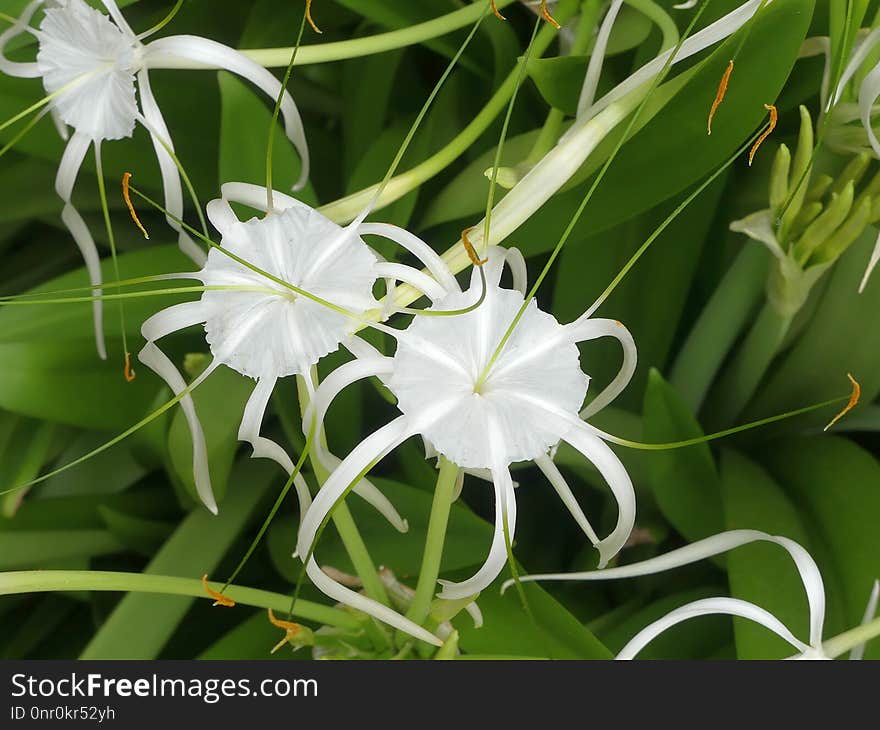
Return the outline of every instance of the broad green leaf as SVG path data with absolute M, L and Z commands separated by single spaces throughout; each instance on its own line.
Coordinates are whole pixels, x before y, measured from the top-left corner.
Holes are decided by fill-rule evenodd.
M 44 568 L 53 567 L 57 562 L 82 557 L 93 557 L 110 554 L 121 550 L 122 546 L 108 531 L 96 530 L 57 530 L 11 531 L 0 531 L 0 570 L 16 570 L 24 568 Z
M 203 507 L 198 507 L 183 521 L 145 569 L 145 573 L 195 578 L 212 573 L 267 497 L 270 487 L 277 482 L 277 469 L 264 462 L 245 460 L 234 470 L 232 480 L 235 485 L 221 507 L 219 515 L 214 516 Z M 157 656 L 196 599 L 183 596 L 163 596 L 147 594 L 128 594 L 123 598 L 90 641 L 82 655 L 83 659 L 149 659 Z M 203 610 L 213 610 L 206 603 Z
M 861 622 L 873 581 L 880 578 L 880 536 L 876 528 L 880 507 L 880 466 L 870 453 L 844 438 L 820 436 L 787 439 L 774 443 L 773 448 L 764 450 L 763 461 L 805 516 L 808 531 L 816 534 L 827 547 L 834 571 L 839 578 L 845 625 L 837 628 L 844 630 Z M 880 658 L 880 646 L 875 641 L 866 652 L 866 658 Z
M 650 482 L 657 503 L 663 513 L 676 529 L 690 541 L 699 540 L 723 530 L 723 516 L 717 470 L 708 444 L 700 444 L 679 449 L 651 452 L 648 458 Z M 663 443 L 699 437 L 703 435 L 701 428 L 681 398 L 663 379 L 657 371 L 652 370 L 649 375 L 644 408 L 644 430 L 646 443 Z
M 807 601 L 805 592 L 794 562 L 782 547 L 768 543 L 754 543 L 735 549 L 726 557 L 731 593 L 734 597 L 755 603 L 772 613 L 797 637 L 808 643 L 809 638 Z M 810 552 L 811 545 L 796 508 L 776 482 L 762 469 L 746 458 L 732 451 L 724 451 L 721 463 L 721 479 L 726 529 L 753 529 L 791 538 Z M 758 624 L 737 618 L 734 622 L 737 653 L 740 659 L 781 659 L 797 652 L 789 644 Z
M 150 558 L 165 541 L 173 530 L 173 525 L 130 515 L 106 506 L 99 506 L 98 510 L 110 533 L 125 547 L 146 557 Z

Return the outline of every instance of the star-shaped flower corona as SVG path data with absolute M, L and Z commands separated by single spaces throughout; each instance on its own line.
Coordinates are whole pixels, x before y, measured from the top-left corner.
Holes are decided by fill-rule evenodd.
M 130 27 L 114 0 L 101 0 L 107 15 L 79 0 L 35 0 L 26 7 L 17 23 L 0 35 L 0 71 L 12 76 L 41 79 L 48 96 L 47 106 L 67 144 L 57 175 L 56 188 L 65 205 L 61 216 L 82 253 L 93 287 L 102 284 L 99 257 L 93 237 L 70 199 L 78 174 L 90 146 L 94 147 L 96 157 L 100 159 L 101 142 L 131 137 L 137 124 L 141 124 L 150 134 L 161 172 L 169 224 L 178 232 L 180 248 L 199 265 L 205 262 L 205 253 L 185 232 L 179 222 L 183 214 L 183 193 L 171 136 L 152 91 L 148 74 L 150 69 L 171 68 L 184 61 L 202 64 L 208 68 L 224 69 L 244 77 L 273 99 L 281 95 L 281 84 L 272 74 L 235 50 L 211 40 L 191 35 L 171 36 L 144 43 L 154 30 L 138 35 Z M 284 92 L 281 107 L 286 133 L 302 159 L 302 175 L 296 187 L 304 185 L 309 173 L 309 155 L 300 115 L 291 96 Z M 24 32 L 32 34 L 38 42 L 36 61 L 25 63 L 11 61 L 3 54 L 9 41 Z M 97 345 L 100 356 L 106 358 L 100 300 L 93 303 Z M 38 28 L 29 25 L 42 5 L 47 7 Z
M 642 562 L 606 570 L 522 576 L 521 581 L 591 581 L 630 578 L 656 574 L 707 559 L 755 542 L 772 542 L 785 549 L 795 564 L 804 587 L 809 608 L 809 641 L 805 642 L 795 637 L 783 623 L 765 609 L 751 602 L 731 597 L 718 597 L 696 600 L 672 611 L 641 630 L 617 655 L 616 659 L 632 659 L 655 638 L 676 624 L 699 616 L 721 614 L 740 617 L 759 623 L 792 645 L 798 652 L 789 659 L 830 659 L 823 646 L 826 598 L 824 584 L 818 567 L 811 555 L 798 543 L 786 537 L 773 535 L 756 530 L 740 529 L 720 533 Z M 868 600 L 863 623 L 870 622 L 877 608 L 878 587 L 876 582 Z M 854 649 L 851 658 L 861 658 L 862 646 Z M 506 581 L 503 591 L 512 585 L 512 581 Z
M 473 577 L 460 583 L 442 582 L 441 599 L 462 599 L 479 593 L 495 580 L 506 562 L 505 527 L 513 535 L 517 514 L 510 464 L 531 460 L 544 472 L 592 543 L 598 548 L 602 566 L 621 549 L 631 532 L 636 511 L 632 484 L 620 460 L 583 419 L 605 406 L 626 386 L 635 368 L 636 352 L 632 338 L 624 326 L 611 320 L 583 318 L 564 326 L 531 301 L 507 340 L 504 336 L 524 302 L 525 265 L 518 251 L 490 247 L 486 266 L 474 270 L 468 292 L 449 291 L 434 301 L 429 311 L 435 316 L 418 316 L 407 329 L 394 333 L 399 345 L 393 357 L 365 356 L 339 368 L 322 383 L 313 400 L 314 414 L 320 424 L 332 400 L 346 386 L 364 377 L 379 376 L 397 399 L 401 415 L 363 441 L 342 462 L 325 483 L 302 522 L 297 547 L 299 556 L 309 556 L 319 529 L 336 502 L 344 496 L 357 478 L 408 438 L 420 435 L 430 448 L 458 466 L 488 474 L 495 488 L 495 533 L 484 565 Z M 561 440 L 570 444 L 592 462 L 607 481 L 619 504 L 617 527 L 600 541 L 553 461 L 549 453 Z M 577 342 L 612 336 L 624 346 L 624 361 L 619 375 L 579 414 L 590 381 L 580 368 Z M 513 269 L 514 289 L 502 288 L 500 281 L 505 260 Z M 408 631 L 403 625 L 373 611 L 373 615 Z M 309 573 L 323 591 L 314 574 L 320 573 L 316 565 L 308 565 Z M 486 276 L 486 295 L 478 307 L 482 292 L 481 274 Z M 473 307 L 471 311 L 450 316 L 436 316 L 440 312 L 458 312 Z M 307 412 L 303 427 L 308 427 L 312 414 Z

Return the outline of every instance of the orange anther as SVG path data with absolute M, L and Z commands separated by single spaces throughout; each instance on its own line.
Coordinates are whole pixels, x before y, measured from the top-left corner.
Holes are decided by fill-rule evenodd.
M 136 379 L 136 372 L 132 369 L 131 364 L 131 360 L 130 353 L 126 351 L 125 356 L 124 377 L 126 381 L 130 383 Z
M 491 0 L 491 8 L 495 16 L 500 20 L 505 21 L 506 17 L 502 15 L 498 8 L 495 0 Z
M 716 112 L 723 100 L 727 90 L 730 77 L 734 67 L 734 61 L 730 60 L 728 65 L 720 81 L 715 98 L 710 109 L 707 126 L 707 132 L 710 136 L 712 132 L 712 122 Z
M 473 265 L 478 266 L 482 266 L 488 262 L 488 258 L 484 259 L 480 259 L 475 248 L 469 239 L 469 233 L 474 228 L 464 229 L 461 235 L 464 247 Z
M 122 183 L 122 189 L 123 197 L 132 219 L 143 235 L 145 239 L 149 240 L 149 234 L 139 219 L 131 200 L 129 186 L 132 175 L 128 172 L 123 174 Z
M 852 386 L 852 391 L 848 403 L 828 424 L 824 430 L 827 431 L 833 426 L 858 404 L 861 394 L 861 385 L 856 381 L 852 375 L 848 373 L 847 376 Z
M 268 613 L 269 620 L 272 625 L 285 630 L 285 636 L 271 651 L 273 654 L 290 639 L 294 637 L 300 632 L 302 627 L 298 623 L 277 619 L 270 607 Z
M 560 24 L 553 18 L 549 11 L 547 7 L 547 0 L 541 0 L 541 14 L 545 21 L 546 21 L 552 25 L 557 29 L 561 28 Z
M 316 33 L 322 34 L 322 32 L 318 27 L 314 21 L 311 15 L 311 8 L 312 0 L 306 0 L 306 19 L 309 24 Z
M 773 131 L 775 129 L 778 119 L 778 113 L 775 106 L 765 104 L 764 106 L 769 112 L 770 117 L 768 126 L 760 136 L 750 150 L 748 162 L 750 167 L 752 163 L 755 155 L 761 145 Z
M 232 607 L 236 605 L 234 600 L 226 596 L 211 589 L 208 584 L 208 577 L 206 573 L 202 578 L 202 583 L 205 591 L 210 597 L 215 599 L 214 606 Z

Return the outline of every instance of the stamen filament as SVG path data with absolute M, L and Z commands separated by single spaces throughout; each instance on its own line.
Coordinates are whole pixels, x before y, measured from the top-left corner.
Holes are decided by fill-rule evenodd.
M 306 9 L 305 13 L 307 21 L 313 30 L 318 34 L 322 34 L 322 32 L 316 24 L 313 19 L 311 14 L 311 10 L 312 0 L 306 0 Z
M 850 373 L 846 374 L 852 386 L 852 391 L 848 402 L 844 408 L 827 424 L 823 430 L 827 431 L 831 428 L 852 410 L 859 402 L 861 394 L 861 386 Z
M 210 588 L 208 584 L 208 575 L 204 574 L 202 578 L 202 582 L 205 592 L 211 597 L 215 599 L 213 606 L 234 607 L 236 604 L 234 600 L 225 595 L 221 592 L 218 592 Z
M 707 128 L 707 134 L 711 136 L 712 130 L 712 122 L 718 108 L 722 102 L 726 94 L 730 77 L 734 67 L 734 60 L 731 59 L 720 81 L 716 95 L 711 107 L 708 119 Z
M 285 630 L 285 636 L 279 643 L 274 646 L 271 652 L 273 654 L 292 638 L 299 634 L 302 628 L 298 623 L 277 619 L 274 614 L 272 608 L 268 608 L 268 617 L 271 624 L 277 627 Z
M 506 18 L 499 10 L 496 3 L 496 0 L 491 0 L 491 8 L 496 18 L 503 21 L 507 20 Z
M 180 10 L 183 4 L 184 0 L 178 0 L 166 16 L 158 23 L 151 28 L 137 36 L 140 41 L 158 32 L 168 25 L 173 20 Z
M 547 0 L 541 0 L 541 16 L 544 20 L 552 25 L 557 29 L 561 29 L 561 26 L 553 17 L 550 13 L 547 6 Z
M 762 144 L 775 129 L 778 119 L 778 113 L 775 106 L 765 104 L 764 108 L 768 110 L 770 116 L 768 125 L 764 132 L 762 133 L 754 144 L 750 151 L 748 161 L 749 166 L 751 166 L 756 153 Z
M 131 201 L 129 187 L 130 180 L 132 176 L 130 172 L 125 172 L 122 179 L 122 190 L 124 201 L 129 211 L 131 218 L 142 233 L 145 239 L 149 241 L 149 234 L 141 222 Z

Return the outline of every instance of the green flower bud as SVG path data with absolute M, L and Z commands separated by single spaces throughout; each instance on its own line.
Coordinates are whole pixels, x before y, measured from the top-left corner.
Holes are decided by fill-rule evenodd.
M 805 267 L 813 252 L 828 238 L 834 233 L 847 217 L 852 206 L 854 193 L 854 184 L 850 181 L 839 195 L 833 196 L 830 202 L 823 212 L 807 228 L 793 249 L 794 259 L 801 267 Z
M 805 198 L 806 202 L 820 201 L 825 195 L 834 180 L 830 175 L 824 174 L 820 174 L 809 188 Z
M 854 208 L 852 213 L 833 235 L 817 248 L 810 259 L 811 264 L 831 263 L 841 256 L 844 252 L 862 233 L 868 224 L 872 209 L 872 204 L 870 198 L 865 198 L 859 205 Z
M 791 199 L 783 216 L 780 227 L 780 239 L 785 240 L 789 231 L 803 204 L 808 189 L 814 141 L 812 121 L 808 110 L 803 105 L 799 107 L 801 121 L 800 131 L 796 148 L 791 167 L 788 189 Z
M 815 219 L 822 211 L 824 207 L 821 202 L 807 202 L 793 222 L 790 234 L 793 239 L 798 238 L 804 231 Z
M 850 181 L 857 186 L 864 176 L 873 157 L 869 154 L 864 152 L 851 159 L 836 180 L 831 189 L 832 194 L 840 194 Z
M 785 144 L 781 144 L 775 156 L 771 170 L 769 191 L 770 207 L 775 213 L 778 213 L 786 201 L 788 194 L 788 179 L 790 171 L 791 161 L 791 154 L 788 148 Z

